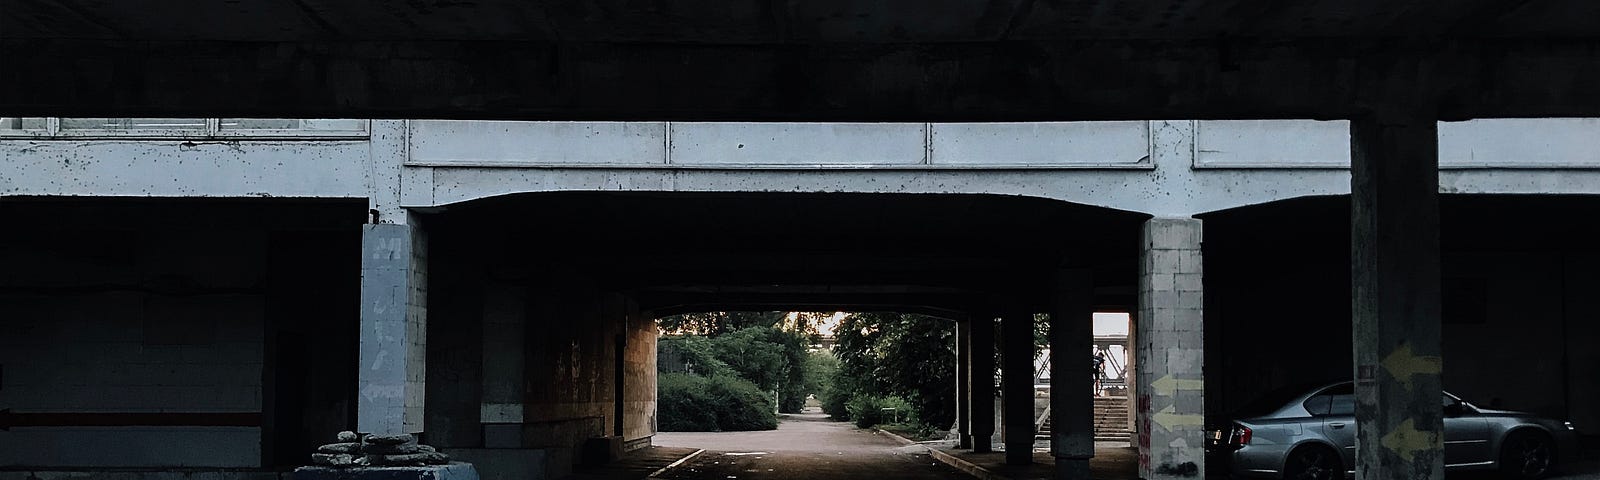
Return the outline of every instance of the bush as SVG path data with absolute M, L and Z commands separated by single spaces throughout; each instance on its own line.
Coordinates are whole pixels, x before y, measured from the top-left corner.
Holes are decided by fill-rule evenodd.
M 867 428 L 880 424 L 884 424 L 896 421 L 895 413 L 883 412 L 884 408 L 893 408 L 897 413 L 899 423 L 915 423 L 916 419 L 911 404 L 898 397 L 884 397 L 865 395 L 852 397 L 845 406 L 851 418 L 858 427 Z
M 664 373 L 658 377 L 658 427 L 660 431 L 743 431 L 776 429 L 777 421 L 771 397 L 750 382 L 733 376 L 719 375 L 708 377 L 678 373 Z

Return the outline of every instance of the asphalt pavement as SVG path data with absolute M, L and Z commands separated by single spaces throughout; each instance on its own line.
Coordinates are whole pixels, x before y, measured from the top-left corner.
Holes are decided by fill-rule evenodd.
M 657 478 L 673 480 L 709 479 L 726 480 L 814 480 L 818 478 L 849 480 L 973 479 L 972 477 L 936 460 L 922 446 L 904 446 L 889 437 L 870 430 L 857 429 L 851 423 L 829 421 L 825 414 L 791 414 L 783 417 L 776 431 L 699 433 L 661 432 L 654 437 L 653 444 L 665 447 L 693 447 L 707 450 L 688 461 L 659 474 Z

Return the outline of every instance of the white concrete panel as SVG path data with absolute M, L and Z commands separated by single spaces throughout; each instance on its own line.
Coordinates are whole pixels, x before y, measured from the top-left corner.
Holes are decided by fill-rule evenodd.
M 1530 119 L 1483 119 L 1460 122 L 1440 122 L 1438 126 L 1439 146 L 1439 159 L 1441 168 L 1600 168 L 1600 118 L 1534 118 Z
M 230 197 L 307 197 L 358 198 L 366 195 L 366 160 L 369 154 L 366 141 L 212 141 L 138 140 L 0 140 L 0 195 L 27 195 L 172 197 L 195 196 Z
M 260 466 L 260 429 L 256 427 L 19 427 L 0 433 L 0 467 L 31 466 L 64 467 L 221 467 L 244 468 Z
M 671 164 L 682 166 L 744 166 L 809 167 L 886 166 L 920 165 L 926 161 L 926 124 L 918 123 L 673 123 L 671 133 Z
M 406 164 L 445 166 L 539 166 L 543 165 L 586 166 L 660 165 L 665 163 L 666 124 L 659 122 L 546 122 L 500 121 L 414 120 L 410 122 L 410 154 Z
M 1348 168 L 1350 161 L 1349 121 L 1281 120 L 1207 120 L 1196 122 L 1195 154 L 1194 167 L 1199 168 Z
M 956 165 L 980 168 L 1020 167 L 1081 168 L 1150 168 L 1150 148 L 1149 121 L 1112 121 L 1105 122 L 974 123 L 931 124 L 930 163 L 937 166 Z

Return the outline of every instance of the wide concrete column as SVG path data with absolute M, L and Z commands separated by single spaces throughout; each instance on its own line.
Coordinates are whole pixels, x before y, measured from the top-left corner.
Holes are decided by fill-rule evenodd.
M 1006 312 L 1001 320 L 1002 342 L 1002 368 L 1004 439 L 1006 450 L 1006 463 L 1013 465 L 1027 465 L 1032 463 L 1032 449 L 1035 438 L 1035 423 L 1034 410 L 1035 396 L 1033 363 L 1035 343 L 1033 333 L 1034 320 L 1032 313 L 1024 309 L 1011 309 Z
M 1443 479 L 1441 381 L 1441 286 L 1439 239 L 1437 127 L 1431 116 L 1357 119 L 1351 123 L 1352 157 L 1352 286 L 1353 342 L 1356 389 L 1357 479 Z
M 1050 405 L 1052 429 L 1051 443 L 1055 466 L 1055 478 L 1063 480 L 1085 480 L 1089 478 L 1089 461 L 1094 452 L 1093 399 L 1090 392 L 1093 388 L 1093 286 L 1088 270 L 1065 270 L 1058 273 L 1056 293 L 1050 314 L 1051 388 Z
M 957 410 L 956 429 L 958 433 L 958 443 L 957 448 L 966 449 L 972 448 L 971 416 L 970 404 L 972 400 L 970 395 L 971 385 L 969 374 L 971 367 L 970 363 L 971 351 L 971 331 L 972 319 L 957 322 L 956 335 L 956 379 Z
M 987 314 L 975 316 L 969 321 L 971 336 L 969 358 L 970 369 L 967 373 L 969 385 L 969 408 L 973 451 L 977 453 L 993 452 L 992 444 L 995 426 L 994 355 L 995 349 L 993 317 Z
M 370 224 L 363 226 L 361 276 L 360 350 L 358 376 L 357 429 L 363 432 L 388 434 L 421 432 L 424 419 L 426 347 L 427 251 L 426 236 L 414 217 L 406 224 Z
M 480 417 L 483 430 L 484 448 L 522 448 L 522 431 L 524 420 L 527 360 L 527 289 L 524 285 L 496 284 L 485 289 L 483 301 L 482 361 L 483 369 L 481 388 Z
M 1147 480 L 1193 478 L 1204 472 L 1204 438 L 1202 300 L 1201 221 L 1193 218 L 1152 218 L 1143 229 L 1136 353 L 1138 357 L 1137 386 L 1139 397 L 1137 404 L 1139 465 L 1140 477 Z

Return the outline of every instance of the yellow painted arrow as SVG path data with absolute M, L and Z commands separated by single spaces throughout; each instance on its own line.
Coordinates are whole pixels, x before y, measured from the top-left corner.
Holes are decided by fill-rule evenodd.
M 1164 409 L 1152 415 L 1152 420 L 1161 425 L 1169 430 L 1175 426 L 1200 426 L 1204 424 L 1204 416 L 1199 414 L 1176 414 L 1174 406 L 1169 406 Z
M 1397 348 L 1382 361 L 1382 366 L 1387 371 L 1408 390 L 1412 388 L 1411 384 L 1412 376 L 1422 374 L 1439 374 L 1442 369 L 1442 359 L 1437 356 L 1419 356 L 1415 354 L 1407 343 Z
M 1416 453 L 1433 449 L 1442 449 L 1442 443 L 1437 432 L 1429 431 L 1425 432 L 1417 430 L 1412 419 L 1406 419 L 1392 431 L 1381 438 L 1381 446 L 1395 453 L 1407 462 L 1411 462 L 1414 458 Z
M 1176 379 L 1169 374 L 1152 382 L 1151 386 L 1156 394 L 1163 396 L 1170 396 L 1179 390 L 1204 390 L 1204 380 L 1182 379 Z

